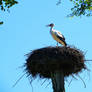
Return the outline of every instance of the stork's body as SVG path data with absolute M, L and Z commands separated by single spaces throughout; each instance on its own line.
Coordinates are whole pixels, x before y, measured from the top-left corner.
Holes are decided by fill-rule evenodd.
M 59 43 L 63 45 L 64 46 L 68 45 L 66 44 L 64 36 L 58 31 L 53 29 L 54 25 L 55 24 L 50 24 L 47 26 L 51 27 L 50 30 L 50 32 L 52 36 L 54 39 L 55 40 Z

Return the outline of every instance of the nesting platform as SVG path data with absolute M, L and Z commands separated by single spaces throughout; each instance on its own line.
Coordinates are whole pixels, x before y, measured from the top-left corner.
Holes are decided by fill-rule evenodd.
M 81 69 L 86 69 L 85 63 L 85 59 L 84 55 L 82 51 L 74 47 L 63 47 L 59 46 L 61 47 L 46 47 L 34 50 L 28 54 L 27 55 L 26 64 L 25 62 L 25 67 L 26 73 L 29 75 L 27 76 L 31 75 L 33 77 L 40 76 L 42 78 L 51 78 L 51 72 L 54 73 L 54 71 L 61 70 L 63 71 L 64 77 L 74 74 L 76 74 L 81 71 L 83 70 Z

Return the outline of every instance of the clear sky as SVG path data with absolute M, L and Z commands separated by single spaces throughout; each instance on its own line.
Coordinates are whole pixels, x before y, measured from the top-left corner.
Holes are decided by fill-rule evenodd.
M 87 59 L 92 59 L 92 17 L 84 17 L 86 16 L 70 18 L 65 17 L 70 13 L 70 6 L 71 8 L 73 4 L 69 3 L 69 0 L 62 0 L 62 4 L 58 6 L 56 6 L 56 2 L 59 0 L 40 0 L 34 1 L 36 0 L 31 0 L 25 1 L 27 0 L 21 0 L 23 1 L 19 1 L 19 4 L 14 6 L 10 9 L 10 13 L 4 12 L 6 13 L 0 12 L 0 17 L 4 22 L 4 24 L 0 26 L 0 92 L 48 92 L 52 92 L 52 87 L 50 82 L 49 86 L 48 84 L 51 80 L 47 80 L 41 87 L 42 82 L 43 84 L 44 79 L 41 80 L 38 78 L 30 85 L 28 78 L 27 79 L 25 75 L 13 89 L 12 85 L 21 77 L 24 72 L 23 71 L 24 68 L 20 68 L 26 61 L 25 62 L 26 57 L 24 55 L 35 49 L 44 47 L 49 46 L 55 46 L 57 42 L 53 40 L 49 32 L 49 28 L 48 28 L 44 25 L 46 25 L 50 23 L 55 23 L 55 29 L 60 31 L 60 32 L 64 34 L 66 41 L 69 45 L 73 45 L 87 53 L 86 54 L 85 57 Z M 71 82 L 72 77 L 67 78 L 67 80 L 65 83 L 66 92 L 90 92 L 92 89 L 92 61 L 90 61 L 86 63 L 86 64 L 90 72 L 86 71 L 79 73 L 79 74 L 83 79 L 85 82 L 87 87 L 85 89 L 83 83 L 78 76 L 75 76 L 78 80 L 73 79 L 69 87 L 68 87 L 70 80 Z

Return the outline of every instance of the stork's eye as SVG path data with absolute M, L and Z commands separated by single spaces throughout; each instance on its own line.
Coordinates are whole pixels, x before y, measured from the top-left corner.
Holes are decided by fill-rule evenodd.
M 54 26 L 54 24 L 50 24 L 50 26 Z

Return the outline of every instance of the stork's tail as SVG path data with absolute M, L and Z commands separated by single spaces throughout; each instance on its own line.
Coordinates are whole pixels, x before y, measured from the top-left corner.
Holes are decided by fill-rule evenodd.
M 67 43 L 64 41 L 60 42 L 60 44 L 61 44 L 66 47 L 67 47 Z
M 64 43 L 66 47 L 67 45 L 66 41 L 65 43 Z

